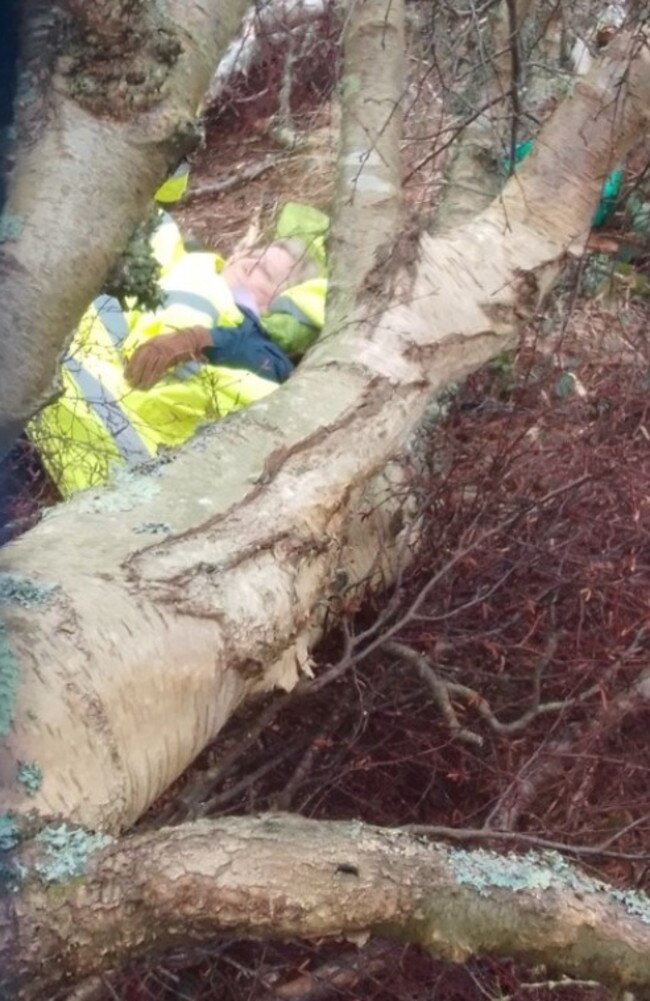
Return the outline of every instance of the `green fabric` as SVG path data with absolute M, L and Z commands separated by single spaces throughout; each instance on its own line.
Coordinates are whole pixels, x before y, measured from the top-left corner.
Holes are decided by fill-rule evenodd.
M 322 274 L 326 273 L 326 258 L 325 241 L 329 227 L 329 219 L 327 215 L 315 207 L 297 202 L 288 202 L 282 208 L 277 219 L 275 229 L 275 235 L 277 239 L 288 239 L 297 238 L 304 241 L 308 255 L 318 264 Z
M 327 284 L 326 277 L 309 279 L 301 284 L 287 290 L 271 302 L 269 309 L 262 317 L 262 323 L 270 338 L 277 344 L 294 360 L 300 357 L 313 344 L 324 325 Z
M 267 313 L 261 318 L 263 327 L 270 338 L 276 344 L 294 361 L 299 359 L 312 345 L 318 338 L 320 330 L 297 319 L 289 314 L 275 313 Z
M 591 219 L 591 227 L 601 227 L 609 218 L 614 211 L 622 183 L 623 176 L 621 169 L 616 169 L 609 174 L 604 182 L 599 203 Z M 526 158 L 533 148 L 535 140 L 529 139 L 518 143 L 514 152 L 515 167 L 519 165 Z M 510 169 L 510 156 L 503 156 L 500 162 L 499 169 L 502 174 L 507 175 Z
M 609 174 L 604 183 L 599 204 L 592 218 L 591 226 L 595 227 L 602 226 L 612 214 L 616 206 L 616 202 L 621 188 L 623 175 L 621 169 L 616 169 Z

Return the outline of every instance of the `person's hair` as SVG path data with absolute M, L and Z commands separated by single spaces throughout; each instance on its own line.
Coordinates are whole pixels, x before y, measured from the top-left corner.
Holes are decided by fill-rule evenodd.
M 308 254 L 303 241 L 297 238 L 287 238 L 272 241 L 271 246 L 284 248 L 295 262 L 290 281 L 291 285 L 297 285 L 320 276 L 320 270 L 317 264 Z

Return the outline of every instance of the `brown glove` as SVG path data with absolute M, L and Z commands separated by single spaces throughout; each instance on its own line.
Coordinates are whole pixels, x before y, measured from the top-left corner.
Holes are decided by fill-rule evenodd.
M 177 332 L 159 335 L 139 346 L 131 357 L 125 368 L 126 379 L 134 388 L 147 389 L 154 385 L 168 369 L 182 362 L 200 358 L 201 352 L 212 345 L 212 341 L 209 329 L 201 327 L 192 327 Z

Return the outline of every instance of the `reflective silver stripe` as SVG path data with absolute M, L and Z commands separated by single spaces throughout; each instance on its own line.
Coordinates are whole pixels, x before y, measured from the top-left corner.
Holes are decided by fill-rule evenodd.
M 314 321 L 287 296 L 281 296 L 272 301 L 268 309 L 268 313 L 283 313 L 291 316 L 300 322 L 311 327 L 318 329 Z
M 150 458 L 151 454 L 122 410 L 116 398 L 74 357 L 67 357 L 62 365 L 74 379 L 85 401 L 102 423 L 110 435 L 123 459 L 130 463 Z
M 206 314 L 215 322 L 218 316 L 218 311 L 216 307 L 208 298 L 196 293 L 188 291 L 171 289 L 165 292 L 165 300 L 164 307 L 167 308 L 176 305 L 183 305 Z
M 189 175 L 189 164 L 183 160 L 176 169 L 173 174 L 169 177 L 174 179 L 183 177 Z
M 118 349 L 127 337 L 129 332 L 125 314 L 117 299 L 107 295 L 101 295 L 94 300 L 95 308 L 103 325 L 106 329 L 114 346 Z

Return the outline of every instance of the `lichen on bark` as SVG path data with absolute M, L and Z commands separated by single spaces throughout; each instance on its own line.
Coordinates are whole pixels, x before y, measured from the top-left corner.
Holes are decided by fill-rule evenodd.
M 178 31 L 156 6 L 137 0 L 127 0 L 91 3 L 86 0 L 69 0 L 67 7 L 69 15 L 69 39 L 59 66 L 66 81 L 69 94 L 80 104 L 96 115 L 126 120 L 134 111 L 145 111 L 160 102 L 167 79 L 183 50 Z
M 18 689 L 20 670 L 18 662 L 8 642 L 4 623 L 0 622 L 0 738 L 7 736 L 11 725 Z

